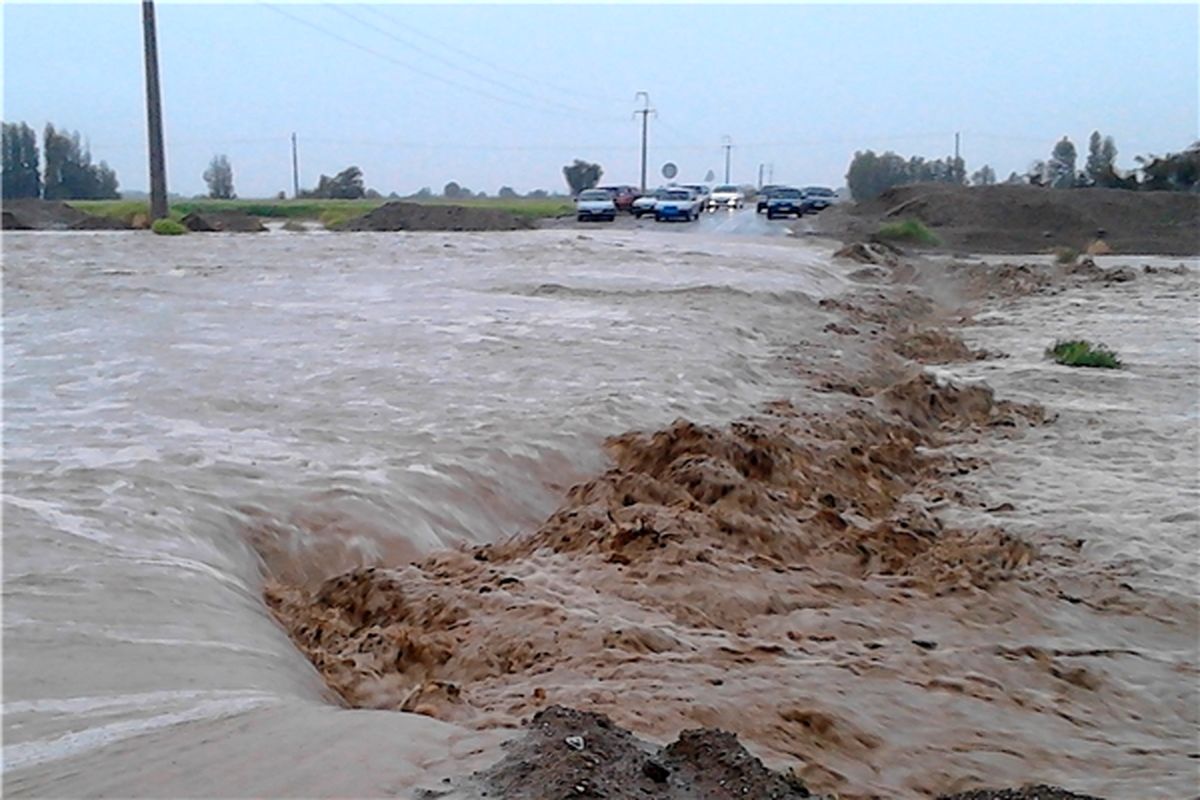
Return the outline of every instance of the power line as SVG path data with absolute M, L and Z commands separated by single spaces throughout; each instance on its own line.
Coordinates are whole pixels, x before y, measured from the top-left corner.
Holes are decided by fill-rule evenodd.
M 270 3 L 264 2 L 260 4 L 300 24 L 313 29 L 324 35 L 337 40 L 347 45 L 432 80 L 508 105 L 522 108 L 540 113 L 554 113 L 549 110 L 499 96 L 491 93 L 459 82 L 400 60 L 320 26 Z
M 546 105 L 578 114 L 600 118 L 604 117 L 577 107 L 561 103 L 551 99 L 546 99 L 517 87 L 512 86 L 488 76 L 460 65 L 451 60 L 382 29 L 366 20 L 352 13 L 344 7 L 326 4 L 329 9 L 366 27 L 378 34 L 409 48 L 426 57 L 445 64 L 472 77 L 507 91 Z
M 560 87 L 541 78 L 535 77 L 485 59 L 422 31 L 407 23 L 402 22 L 372 6 L 362 6 L 363 9 L 382 19 L 388 20 L 392 25 L 402 28 L 458 55 L 476 62 L 490 68 L 573 97 L 588 97 L 606 102 L 621 102 L 622 98 L 581 93 L 577 88 Z

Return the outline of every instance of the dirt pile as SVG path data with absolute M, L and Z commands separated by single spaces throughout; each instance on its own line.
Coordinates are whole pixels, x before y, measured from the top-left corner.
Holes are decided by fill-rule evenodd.
M 744 749 L 733 734 L 709 728 L 682 731 L 676 741 L 660 748 L 638 739 L 605 716 L 554 705 L 537 713 L 525 728 L 525 736 L 505 744 L 506 755 L 498 764 L 461 782 L 463 788 L 510 800 L 544 800 L 548 798 L 592 797 L 613 800 L 641 800 L 649 796 L 666 800 L 789 800 L 812 797 L 801 779 L 774 773 Z M 443 792 L 427 791 L 424 798 L 437 798 Z
M 532 220 L 497 209 L 479 208 L 455 205 L 425 204 L 402 202 L 389 202 L 363 215 L 337 226 L 337 230 L 352 231 L 498 231 L 531 229 L 537 226 Z
M 1178 192 L 1139 192 L 1100 188 L 1057 190 L 1024 185 L 965 187 L 946 184 L 920 184 L 892 188 L 873 200 L 833 208 L 823 213 L 815 223 L 819 230 L 847 241 L 868 240 L 884 223 L 916 218 L 934 231 L 947 249 L 991 253 L 1041 253 L 1059 245 L 1084 251 L 1101 233 L 1106 246 L 1116 253 L 1197 255 L 1200 251 L 1200 195 Z
M 885 243 L 875 242 L 866 243 L 862 242 L 853 242 L 843 247 L 834 253 L 835 257 L 851 260 L 862 264 L 896 266 L 899 262 L 897 249 Z
M 5 200 L 2 213 L 2 230 L 120 230 L 129 229 L 129 225 L 116 219 L 88 214 L 60 201 L 46 201 L 33 199 Z
M 937 800 L 1102 800 L 1093 796 L 1074 793 L 1061 788 L 1043 785 L 1032 785 L 1018 789 L 978 790 L 950 795 L 943 795 Z
M 236 211 L 211 211 L 201 212 L 193 211 L 182 218 L 183 225 L 193 232 L 225 232 L 254 233 L 267 231 L 261 220 L 247 213 Z

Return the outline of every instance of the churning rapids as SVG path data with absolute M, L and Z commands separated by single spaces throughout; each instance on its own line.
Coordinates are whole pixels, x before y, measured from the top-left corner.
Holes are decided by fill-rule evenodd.
M 606 470 L 605 438 L 632 430 L 661 431 L 680 418 L 718 429 L 784 398 L 796 409 L 835 407 L 797 364 L 857 358 L 827 327 L 835 317 L 826 303 L 857 286 L 830 244 L 805 239 L 609 230 L 543 230 L 497 234 L 199 235 L 168 240 L 137 233 L 11 234 L 4 236 L 4 791 L 25 796 L 402 796 L 495 761 L 511 727 L 389 710 L 347 709 L 263 603 L 265 573 L 304 589 L 361 564 L 401 566 L 440 549 L 499 542 L 539 528 L 572 487 Z M 617 718 L 643 735 L 666 739 L 692 706 L 696 724 L 728 724 L 737 704 L 792 707 L 804 736 L 784 745 L 790 726 L 740 731 L 748 747 L 779 768 L 800 751 L 817 788 L 906 797 L 1031 777 L 1113 797 L 1173 797 L 1193 790 L 1197 769 L 1195 550 L 1198 535 L 1196 265 L 1187 272 L 985 305 L 960 332 L 974 346 L 1004 350 L 1009 357 L 936 367 L 937 375 L 987 381 L 1000 397 L 1043 405 L 1054 424 L 961 445 L 963 457 L 990 465 L 965 479 L 986 503 L 937 510 L 956 524 L 1081 543 L 1063 549 L 1092 564 L 1074 584 L 1057 572 L 1053 590 L 1072 599 L 1048 609 L 1018 581 L 972 599 L 909 607 L 868 578 L 776 617 L 814 626 L 794 654 L 768 649 L 747 659 L 790 659 L 796 682 L 777 687 L 766 665 L 756 682 L 716 679 L 760 664 L 733 660 L 696 673 L 680 654 L 707 648 L 695 625 L 655 620 L 673 646 L 637 645 L 664 688 L 655 694 L 639 674 L 636 702 L 674 711 Z M 1117 376 L 1078 375 L 1041 359 L 1048 339 L 1077 332 L 1105 339 L 1125 354 L 1130 368 Z M 605 687 L 572 671 L 578 705 L 622 706 L 620 680 Z M 562 585 L 555 595 L 590 616 L 586 603 Z M 1122 584 L 1137 598 L 1108 601 Z M 973 624 L 964 639 L 951 626 Z

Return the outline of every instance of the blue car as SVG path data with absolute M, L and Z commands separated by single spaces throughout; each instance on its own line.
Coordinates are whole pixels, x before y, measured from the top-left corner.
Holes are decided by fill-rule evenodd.
M 654 207 L 655 220 L 660 222 L 678 219 L 689 221 L 699 219 L 703 209 L 700 200 L 692 190 L 684 188 L 674 187 L 664 190 L 659 194 Z
M 800 218 L 805 212 L 805 199 L 802 191 L 794 188 L 781 188 L 773 192 L 768 199 L 766 209 L 768 219 L 793 215 Z

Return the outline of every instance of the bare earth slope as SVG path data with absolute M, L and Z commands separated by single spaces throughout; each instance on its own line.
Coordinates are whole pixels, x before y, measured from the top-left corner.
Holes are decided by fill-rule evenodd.
M 1118 253 L 1188 255 L 1200 253 L 1200 195 L 1176 192 L 1140 192 L 1097 188 L 1059 190 L 1023 185 L 965 187 L 942 184 L 921 184 L 891 188 L 872 201 L 832 207 L 813 222 L 817 230 L 847 240 L 868 239 L 884 223 L 907 219 L 919 219 L 937 234 L 946 248 L 985 253 L 1043 253 L 1056 246 L 1067 246 L 1082 250 L 1104 230 L 1104 240 Z

